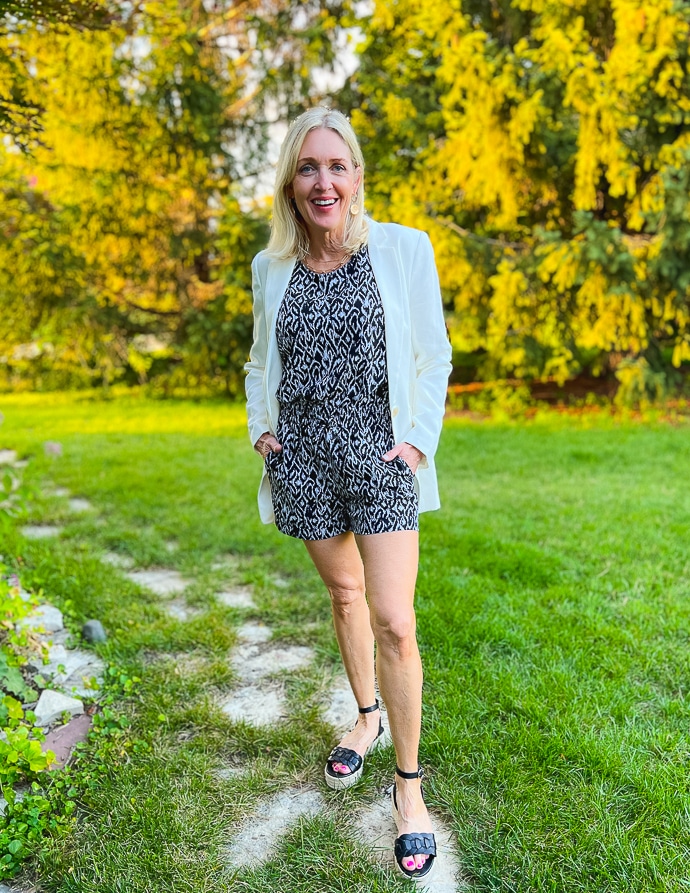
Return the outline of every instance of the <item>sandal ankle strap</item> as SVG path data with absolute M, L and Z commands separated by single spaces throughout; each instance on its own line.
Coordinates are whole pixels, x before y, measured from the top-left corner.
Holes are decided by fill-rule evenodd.
M 359 714 L 367 714 L 375 711 L 379 709 L 379 702 L 376 698 L 375 704 L 371 706 L 367 707 L 358 707 Z
M 404 779 L 408 780 L 417 778 L 422 779 L 424 776 L 424 770 L 422 766 L 418 766 L 417 771 L 413 772 L 405 772 L 400 769 L 396 763 L 395 771 L 398 776 Z

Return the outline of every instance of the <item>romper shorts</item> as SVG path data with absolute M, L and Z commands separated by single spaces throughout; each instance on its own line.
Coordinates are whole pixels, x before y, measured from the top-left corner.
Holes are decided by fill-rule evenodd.
M 265 461 L 271 487 L 276 527 L 285 534 L 305 540 L 324 540 L 349 531 L 361 536 L 403 530 L 418 530 L 418 500 L 413 472 L 401 457 L 386 463 L 381 457 L 394 445 L 387 388 L 383 392 L 351 399 L 344 397 L 321 401 L 309 401 L 302 398 L 281 407 L 276 435 L 283 448 L 282 452 L 268 454 Z

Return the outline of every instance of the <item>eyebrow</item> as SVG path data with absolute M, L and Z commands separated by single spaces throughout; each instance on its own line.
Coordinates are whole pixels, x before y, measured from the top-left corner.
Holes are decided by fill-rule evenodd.
M 298 164 L 309 162 L 317 162 L 318 160 L 312 157 L 303 157 L 298 159 Z M 341 158 L 333 158 L 328 160 L 328 163 L 341 163 L 346 164 L 348 163 L 347 159 Z

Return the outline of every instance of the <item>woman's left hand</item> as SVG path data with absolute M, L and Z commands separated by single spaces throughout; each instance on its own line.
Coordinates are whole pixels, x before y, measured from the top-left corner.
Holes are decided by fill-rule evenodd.
M 404 442 L 396 445 L 382 457 L 384 461 L 389 462 L 393 460 L 396 456 L 400 456 L 414 474 L 425 455 L 419 449 L 406 442 Z

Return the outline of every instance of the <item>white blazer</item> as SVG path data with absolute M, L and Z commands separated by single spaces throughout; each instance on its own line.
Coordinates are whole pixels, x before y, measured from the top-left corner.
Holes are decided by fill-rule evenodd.
M 425 454 L 415 476 L 420 512 L 440 507 L 434 459 L 443 421 L 451 352 L 444 321 L 439 283 L 431 243 L 425 232 L 395 224 L 381 224 L 369 219 L 369 256 L 384 308 L 388 382 L 394 443 L 408 442 Z M 282 372 L 275 331 L 277 312 L 290 280 L 296 260 L 276 260 L 262 250 L 252 263 L 253 285 L 254 338 L 246 371 L 247 414 L 250 440 L 254 445 L 264 432 L 276 433 L 279 406 L 276 396 Z M 269 480 L 264 469 L 258 496 L 260 516 L 265 524 L 274 520 Z

